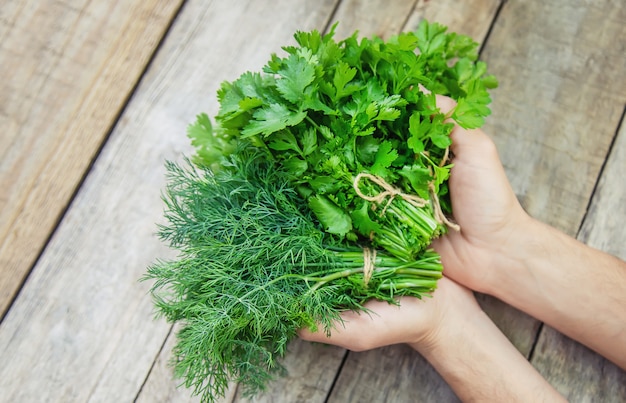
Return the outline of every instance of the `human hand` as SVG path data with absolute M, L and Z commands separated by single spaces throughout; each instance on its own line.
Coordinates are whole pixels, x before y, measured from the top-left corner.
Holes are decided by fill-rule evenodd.
M 438 281 L 438 287 L 430 298 L 418 299 L 411 297 L 401 298 L 399 306 L 372 300 L 366 304 L 371 314 L 348 312 L 342 313 L 343 323 L 338 323 L 328 338 L 323 331 L 313 333 L 306 329 L 300 331 L 300 337 L 306 340 L 336 345 L 354 351 L 363 351 L 394 344 L 406 343 L 423 355 L 445 380 L 462 401 L 563 401 L 556 391 L 548 384 L 498 329 L 478 305 L 471 291 L 445 277 Z
M 459 283 L 477 291 L 486 292 L 491 273 L 509 262 L 518 242 L 518 234 L 524 231 L 531 219 L 520 206 L 508 181 L 492 140 L 480 130 L 466 130 L 456 125 L 451 135 L 453 142 L 451 150 L 454 155 L 452 173 L 449 183 L 455 220 L 461 225 L 461 232 L 451 231 L 434 242 L 433 246 L 442 256 L 445 275 Z M 462 294 L 463 287 L 444 277 L 439 282 L 439 287 L 432 298 L 421 301 L 410 298 L 402 298 L 400 307 L 377 301 L 370 301 L 365 306 L 373 312 L 371 316 L 350 312 L 344 313 L 345 325 L 334 330 L 329 340 L 323 333 L 313 333 L 302 331 L 301 336 L 308 340 L 332 343 L 353 350 L 360 351 L 391 344 L 406 343 L 418 345 L 441 325 L 442 310 L 454 302 L 445 300 L 447 294 Z M 452 99 L 437 95 L 437 104 L 443 113 L 449 112 L 456 105 Z
M 433 247 L 442 257 L 445 275 L 470 288 L 482 292 L 488 292 L 490 285 L 493 281 L 492 274 L 500 268 L 509 266 L 516 263 L 515 252 L 522 243 L 519 239 L 533 221 L 522 208 L 517 200 L 503 169 L 494 142 L 481 130 L 467 130 L 456 125 L 451 134 L 452 141 L 453 165 L 449 182 L 450 193 L 454 218 L 461 228 L 460 232 L 452 230 L 446 235 L 433 241 Z M 451 98 L 437 96 L 437 105 L 443 113 L 448 113 L 456 104 Z
M 338 323 L 328 338 L 324 331 L 312 332 L 307 329 L 302 329 L 299 334 L 304 340 L 319 342 L 336 345 L 354 351 L 364 351 L 388 345 L 406 343 L 421 352 L 425 349 L 431 349 L 442 337 L 448 326 L 453 327 L 458 325 L 454 319 L 460 316 L 471 317 L 482 312 L 471 291 L 444 277 L 438 281 L 438 287 L 431 297 L 425 297 L 421 300 L 413 297 L 401 297 L 399 305 L 393 305 L 386 302 L 374 300 L 368 301 L 365 305 L 370 314 L 347 311 L 341 314 L 343 323 Z

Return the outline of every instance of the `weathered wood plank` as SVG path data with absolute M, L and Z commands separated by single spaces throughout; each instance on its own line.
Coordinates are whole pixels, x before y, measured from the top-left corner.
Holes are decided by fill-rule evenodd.
M 626 372 L 578 343 L 573 341 L 551 328 L 545 328 L 538 341 L 532 363 L 569 401 L 576 402 L 583 401 L 622 402 L 626 401 Z M 626 234 L 623 223 L 626 213 L 626 188 L 624 184 L 624 172 L 626 172 L 626 122 L 622 122 L 621 130 L 616 139 L 595 193 L 589 210 L 578 238 L 591 246 L 605 251 L 626 260 Z
M 579 240 L 593 247 L 604 251 L 622 259 L 626 259 L 626 233 L 624 229 L 624 220 L 626 216 L 626 182 L 624 178 L 624 172 L 626 172 L 626 119 L 623 119 L 601 176 L 588 211 L 578 236 Z
M 520 2 L 508 1 L 504 6 L 484 54 L 492 72 L 498 75 L 501 85 L 494 98 L 494 118 L 489 121 L 487 129 L 494 136 L 513 186 L 525 208 L 534 216 L 574 235 L 583 219 L 588 201 L 620 118 L 626 98 L 626 78 L 623 74 L 626 64 L 623 49 L 614 45 L 626 41 L 626 6 L 623 2 L 605 1 L 589 3 L 581 1 L 539 2 Z M 624 374 L 612 364 L 548 327 L 543 328 L 532 363 L 571 401 L 624 401 Z M 594 205 L 607 203 L 606 207 L 616 207 L 623 195 L 623 188 L 613 201 L 596 201 Z M 616 239 L 614 245 L 600 247 L 613 253 L 625 243 Z M 605 217 L 625 217 L 623 208 L 613 210 Z M 594 223 L 591 213 L 585 224 L 585 229 Z M 604 239 L 590 242 L 609 242 L 611 229 Z M 614 234 L 621 233 L 614 225 Z M 613 188 L 606 193 L 617 191 Z
M 620 118 L 626 98 L 626 59 L 623 44 L 626 39 L 626 3 L 620 0 L 584 1 L 559 0 L 547 2 L 539 1 L 509 1 L 504 4 L 483 56 L 500 81 L 500 88 L 494 93 L 493 118 L 488 121 L 487 130 L 495 139 L 508 175 L 517 194 L 523 205 L 533 216 L 574 236 L 581 223 L 597 177 Z
M 339 22 L 339 24 L 336 30 L 336 39 L 343 39 L 353 34 L 358 29 L 360 37 L 371 37 L 373 34 L 386 39 L 391 35 L 396 34 L 401 30 L 412 11 L 418 1 L 393 0 L 385 2 L 378 0 L 342 0 L 333 17 L 333 23 Z
M 3 1 L 0 13 L 0 103 L 0 231 L 0 317 L 4 313 L 33 264 L 111 127 L 180 5 L 182 0 L 121 0 L 102 2 L 80 0 L 66 1 Z
M 571 403 L 581 402 L 623 403 L 626 399 L 626 372 L 610 362 L 578 343 L 564 336 L 550 327 L 544 327 L 539 339 L 535 355 L 532 362 L 539 372 Z
M 389 402 L 397 403 L 424 402 L 457 402 L 458 398 L 440 376 L 426 360 L 409 347 L 405 345 L 396 345 L 360 353 L 350 352 L 328 402 L 332 403 Z
M 232 79 L 247 69 L 259 69 L 272 52 L 278 52 L 296 30 L 324 27 L 334 7 L 334 1 L 315 2 L 285 0 L 271 3 L 218 1 L 211 2 L 191 1 L 186 3 L 168 39 L 120 120 L 80 191 L 0 328 L 0 349 L 3 359 L 0 383 L 2 401 L 61 401 L 129 401 L 135 398 L 163 344 L 170 327 L 162 321 L 152 321 L 152 303 L 147 294 L 148 285 L 136 282 L 156 256 L 166 257 L 168 253 L 154 236 L 155 224 L 162 216 L 161 190 L 164 186 L 163 158 L 176 158 L 190 150 L 185 133 L 186 126 L 199 111 L 217 112 L 216 90 L 223 79 Z M 332 382 L 334 371 L 325 371 L 324 376 Z M 170 378 L 158 382 L 175 382 Z
M 473 0 L 469 1 L 449 0 L 432 1 L 426 0 L 419 0 L 416 5 L 407 22 L 403 29 L 408 31 L 416 29 L 422 19 L 441 23 L 447 26 L 451 31 L 470 36 L 480 43 L 484 42 L 490 27 L 494 19 L 501 2 L 498 0 Z
M 362 402 L 369 401 L 376 402 L 457 401 L 456 396 L 434 369 L 416 352 L 406 346 L 390 346 L 381 349 L 360 353 L 350 352 L 329 398 L 329 402 Z M 499 1 L 487 1 L 480 0 L 468 2 L 458 1 L 418 2 L 408 17 L 406 25 L 400 28 L 407 31 L 414 30 L 423 18 L 450 26 L 450 30 L 472 36 L 475 40 L 482 42 L 486 36 L 499 5 Z M 526 322 L 512 328 L 510 333 L 517 335 L 516 330 L 529 328 Z M 535 333 L 522 332 L 530 345 Z M 510 312 L 510 308 L 501 306 L 501 310 Z M 389 36 L 397 32 L 386 32 L 383 36 Z M 381 10 L 385 7 L 381 1 L 378 6 Z M 490 300 L 487 305 L 496 303 Z

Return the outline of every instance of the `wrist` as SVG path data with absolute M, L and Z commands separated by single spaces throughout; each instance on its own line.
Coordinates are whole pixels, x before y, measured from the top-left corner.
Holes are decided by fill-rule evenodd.
M 529 219 L 523 230 L 519 231 L 516 247 L 511 249 L 511 253 L 492 270 L 489 281 L 485 282 L 487 293 L 546 324 L 604 356 L 621 367 L 626 368 L 624 349 L 626 338 L 623 330 L 626 316 L 623 308 L 626 302 L 623 291 L 626 284 L 626 263 L 615 257 L 588 246 L 572 237 L 537 220 Z
M 491 260 L 491 265 L 486 272 L 488 273 L 476 291 L 503 299 L 502 294 L 516 291 L 505 286 L 511 282 L 529 278 L 528 272 L 531 265 L 531 261 L 543 258 L 548 246 L 553 241 L 549 234 L 551 228 L 523 212 L 510 227 L 510 235 L 503 241 L 498 244 Z
M 539 401 L 564 401 L 555 389 L 550 386 L 499 330 L 477 303 L 472 294 L 468 291 L 470 299 L 461 295 L 449 305 L 439 326 L 431 328 L 429 333 L 418 342 L 409 345 L 424 357 L 450 386 L 462 401 L 499 401 L 516 402 Z
M 423 326 L 413 340 L 408 342 L 411 347 L 426 357 L 441 349 L 445 348 L 456 339 L 461 336 L 464 330 L 472 324 L 488 319 L 477 302 L 472 291 L 445 277 L 439 281 L 439 286 L 432 302 L 438 305 L 429 310 L 431 314 L 427 324 Z

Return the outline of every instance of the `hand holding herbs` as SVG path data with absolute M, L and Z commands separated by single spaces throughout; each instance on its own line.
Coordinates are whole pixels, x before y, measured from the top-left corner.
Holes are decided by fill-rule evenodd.
M 174 353 L 176 373 L 207 402 L 223 394 L 229 381 L 240 382 L 249 396 L 258 392 L 282 369 L 279 360 L 300 328 L 329 332 L 344 310 L 367 311 L 363 304 L 372 298 L 396 304 L 399 296 L 424 297 L 434 290 L 442 270 L 439 254 L 428 248 L 432 240 L 456 225 L 450 219 L 447 182 L 450 171 L 451 119 L 467 129 L 480 126 L 489 112 L 487 90 L 497 84 L 477 57 L 477 44 L 467 37 L 447 32 L 444 26 L 423 22 L 415 33 L 403 33 L 386 42 L 379 38 L 358 39 L 356 34 L 337 43 L 330 34 L 297 32 L 295 36 L 297 46 L 285 46 L 286 57 L 273 56 L 260 73 L 244 73 L 238 80 L 223 83 L 217 95 L 221 106 L 214 123 L 203 113 L 187 132 L 197 150 L 192 162 L 167 165 L 169 176 L 165 196 L 167 224 L 160 227 L 160 237 L 180 253 L 177 260 L 159 262 L 150 267 L 145 279 L 154 279 L 153 296 L 159 312 L 170 321 L 182 323 Z M 444 115 L 435 105 L 435 94 L 448 95 L 457 101 L 456 107 Z

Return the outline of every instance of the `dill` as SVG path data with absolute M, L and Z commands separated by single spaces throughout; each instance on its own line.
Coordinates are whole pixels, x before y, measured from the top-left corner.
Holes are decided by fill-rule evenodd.
M 365 264 L 363 249 L 356 245 L 348 245 L 324 232 L 298 194 L 263 153 L 246 151 L 230 155 L 218 173 L 208 168 L 198 168 L 187 162 L 183 164 L 167 163 L 169 185 L 164 194 L 166 224 L 159 227 L 159 237 L 179 252 L 179 257 L 170 261 L 159 261 L 150 267 L 144 279 L 154 281 L 152 292 L 158 312 L 169 321 L 182 323 L 174 350 L 175 373 L 208 403 L 223 395 L 230 381 L 239 382 L 248 396 L 262 391 L 270 380 L 284 371 L 279 359 L 286 353 L 288 344 L 304 326 L 315 330 L 319 324 L 328 333 L 343 310 L 365 311 L 363 304 L 371 298 L 396 303 L 395 297 L 402 295 L 421 297 L 434 288 L 442 270 L 438 255 L 428 250 L 420 260 L 406 262 L 380 251 L 376 255 L 370 279 L 366 281 L 363 273 Z

